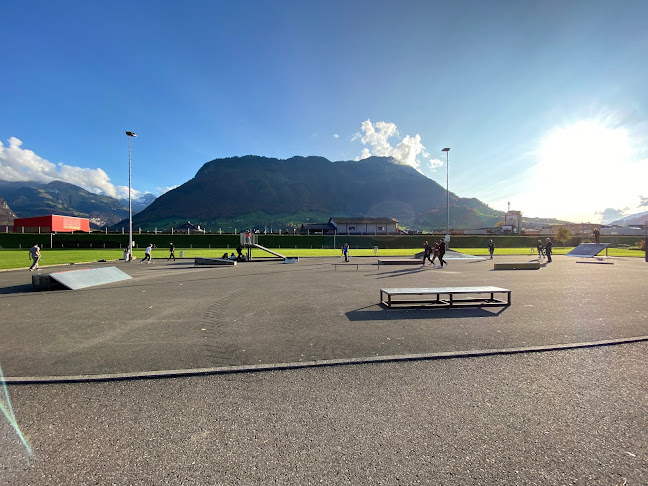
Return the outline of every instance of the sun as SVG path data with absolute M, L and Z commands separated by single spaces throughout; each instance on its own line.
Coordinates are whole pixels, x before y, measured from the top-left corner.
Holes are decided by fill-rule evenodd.
M 628 169 L 632 156 L 631 137 L 625 128 L 608 124 L 603 121 L 588 119 L 552 128 L 540 139 L 535 151 L 536 164 L 529 174 L 530 178 L 527 182 L 527 189 L 519 202 L 528 208 L 528 213 L 539 216 L 550 216 L 577 222 L 596 221 L 595 214 L 609 207 L 624 207 L 619 205 L 628 199 Z
M 549 165 L 560 171 L 566 177 L 578 176 L 590 179 L 589 174 L 599 173 L 613 169 L 615 165 L 626 161 L 630 153 L 630 146 L 628 133 L 624 128 L 608 127 L 599 122 L 591 120 L 585 120 L 563 127 L 553 129 L 545 136 L 540 145 L 539 158 L 541 165 Z

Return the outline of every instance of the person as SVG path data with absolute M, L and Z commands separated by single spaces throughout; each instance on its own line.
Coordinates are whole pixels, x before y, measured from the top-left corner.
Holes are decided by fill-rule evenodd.
M 600 231 L 598 228 L 594 228 L 593 233 L 596 245 L 600 243 Z
M 176 260 L 175 257 L 175 250 L 174 245 L 171 241 L 170 244 L 170 253 L 169 257 L 167 261 L 169 261 L 172 257 L 174 261 Z
M 425 266 L 426 258 L 433 266 L 433 261 L 432 261 L 430 256 L 432 251 L 432 249 L 427 240 L 425 240 L 424 243 L 424 253 L 422 265 Z
M 229 258 L 231 260 L 236 260 L 236 256 L 234 252 L 232 252 Z
M 245 244 L 247 245 L 251 245 L 251 234 L 250 230 L 246 230 L 245 235 Z
M 488 247 L 490 255 L 490 259 L 493 259 L 493 257 L 495 246 L 492 239 L 490 239 L 488 245 Z
M 436 258 L 437 259 L 439 255 L 439 243 L 435 241 L 433 245 L 432 252 L 432 258 L 431 263 L 432 261 L 432 266 L 434 266 L 434 262 Z
M 33 262 L 29 269 L 31 271 L 38 270 L 38 263 L 40 259 L 41 255 L 40 250 L 38 246 L 38 244 L 34 244 L 30 249 L 29 251 L 30 255 L 30 258 L 32 258 Z
M 146 264 L 151 263 L 151 258 L 152 244 L 149 244 L 146 248 L 145 252 L 145 256 L 144 259 L 141 260 L 140 263 L 145 261 L 148 263 Z
M 229 259 L 229 255 L 228 252 L 226 252 L 222 255 L 221 259 Z
M 547 258 L 547 262 L 552 262 L 552 258 L 551 257 L 553 244 L 550 239 L 549 237 L 546 238 L 545 249 L 545 253 Z
M 541 240 L 542 239 L 539 239 L 537 244 L 537 248 L 539 259 L 539 260 L 543 258 L 544 256 L 544 246 Z
M 342 248 L 342 253 L 345 259 L 345 263 L 349 261 L 348 256 L 349 258 L 349 247 L 348 243 L 345 243 Z
M 240 261 L 244 261 L 242 260 L 243 258 L 242 251 L 242 247 L 240 244 L 236 249 L 237 255 L 237 259 Z
M 439 255 L 438 253 L 439 260 L 439 264 L 440 262 L 439 268 L 443 268 L 444 264 L 447 266 L 448 262 L 443 259 L 444 254 L 445 256 L 446 249 L 446 245 L 445 238 L 444 240 L 443 238 L 439 240 Z

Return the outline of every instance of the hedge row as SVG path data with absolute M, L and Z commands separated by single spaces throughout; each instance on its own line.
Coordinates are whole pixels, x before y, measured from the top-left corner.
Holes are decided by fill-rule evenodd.
M 259 244 L 269 248 L 339 248 L 347 242 L 351 248 L 371 249 L 375 246 L 381 248 L 421 248 L 425 240 L 431 241 L 441 239 L 441 235 L 359 236 L 273 235 L 259 235 Z M 0 233 L 0 248 L 27 248 L 36 243 L 45 248 L 123 248 L 127 245 L 128 235 L 98 233 L 52 234 L 28 234 Z M 176 248 L 236 248 L 240 243 L 239 235 L 195 234 L 133 234 L 136 248 L 142 248 L 151 243 L 160 248 L 168 248 L 169 242 L 173 242 Z M 518 236 L 451 236 L 450 248 L 475 248 L 486 247 L 491 238 L 497 248 L 532 248 L 536 246 L 538 237 Z M 616 237 L 601 237 L 601 241 L 615 246 L 622 245 L 635 246 L 643 238 L 635 236 L 620 236 Z M 573 238 L 565 243 L 566 246 L 574 246 L 582 242 L 593 241 L 590 239 Z

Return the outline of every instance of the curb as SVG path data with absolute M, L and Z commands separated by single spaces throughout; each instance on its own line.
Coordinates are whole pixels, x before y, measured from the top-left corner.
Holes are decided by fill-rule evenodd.
M 53 384 L 99 382 L 150 379 L 172 378 L 241 373 L 291 370 L 309 368 L 414 361 L 469 358 L 569 350 L 586 348 L 629 344 L 648 341 L 648 336 L 635 337 L 587 342 L 513 348 L 420 354 L 413 354 L 369 357 L 299 362 L 252 365 L 229 366 L 206 368 L 166 370 L 88 375 L 25 377 L 0 377 L 0 384 Z

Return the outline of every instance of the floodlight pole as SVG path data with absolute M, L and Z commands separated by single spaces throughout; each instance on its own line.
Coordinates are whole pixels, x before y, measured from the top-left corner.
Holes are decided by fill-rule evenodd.
M 447 222 L 446 243 L 447 248 L 449 249 L 450 236 L 449 229 L 450 214 L 449 207 L 449 152 L 451 148 L 447 147 L 442 149 L 443 152 L 446 152 L 446 182 L 447 204 Z
M 132 208 L 131 185 L 131 138 L 138 136 L 133 132 L 127 131 L 125 132 L 128 137 L 129 168 L 129 232 L 129 239 L 127 249 L 128 253 L 127 256 L 127 261 L 132 261 L 132 241 L 133 243 L 132 234 Z

